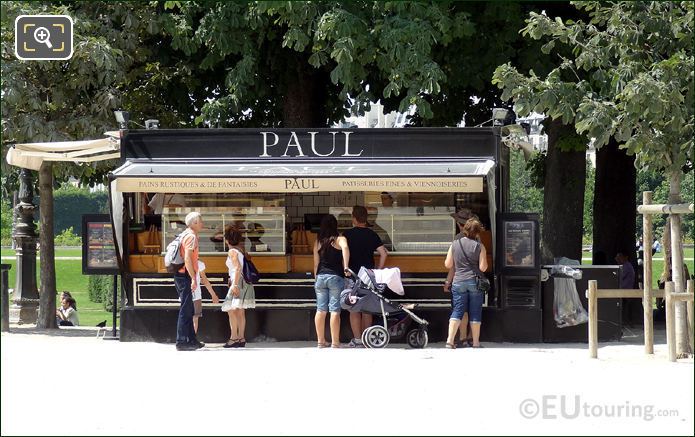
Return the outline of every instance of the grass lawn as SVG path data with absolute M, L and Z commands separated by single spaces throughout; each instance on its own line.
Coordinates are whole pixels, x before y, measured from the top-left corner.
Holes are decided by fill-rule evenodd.
M 55 257 L 81 257 L 82 253 L 82 249 L 78 247 L 55 247 Z M 1 257 L 15 256 L 15 251 L 8 247 L 3 247 L 1 251 Z
M 107 320 L 107 327 L 112 325 L 112 314 L 105 311 L 102 303 L 95 303 L 90 301 L 88 295 L 88 276 L 82 275 L 81 266 L 81 260 L 63 260 L 57 259 L 56 264 L 57 291 L 70 291 L 77 302 L 80 320 L 82 326 L 94 326 L 103 320 Z M 653 287 L 657 289 L 657 282 L 663 270 L 664 262 L 662 253 L 655 254 L 655 258 L 661 258 L 653 261 Z M 72 248 L 58 247 L 56 251 L 56 257 L 74 257 L 81 256 L 81 248 Z M 685 261 L 692 275 L 695 271 L 693 259 L 694 253 L 694 248 L 685 248 L 683 257 L 690 260 Z M 14 288 L 16 270 L 15 266 L 16 260 L 2 260 L 12 265 L 9 275 L 9 287 Z M 2 248 L 2 257 L 15 257 L 15 251 L 9 248 Z M 585 258 L 590 258 L 591 254 L 585 252 L 583 263 L 588 263 Z M 39 274 L 39 267 L 37 262 L 37 279 Z
M 103 303 L 95 303 L 90 301 L 88 295 L 88 276 L 82 274 L 82 269 L 81 260 L 56 260 L 56 271 L 57 289 L 59 293 L 63 291 L 69 291 L 76 300 L 81 326 L 94 326 L 98 323 L 107 320 L 107 326 L 112 326 L 112 313 L 104 311 Z M 9 272 L 9 283 L 11 288 L 14 288 L 16 271 L 15 260 L 4 260 L 3 263 L 10 263 L 12 267 Z M 40 268 L 37 261 L 37 285 Z

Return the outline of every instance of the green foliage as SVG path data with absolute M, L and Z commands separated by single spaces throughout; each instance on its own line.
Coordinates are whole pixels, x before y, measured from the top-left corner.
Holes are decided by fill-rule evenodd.
M 543 208 L 543 192 L 542 183 L 540 188 L 533 183 L 533 174 L 529 165 L 524 163 L 523 153 L 519 151 L 512 151 L 510 154 L 510 210 L 513 212 L 518 212 L 539 213 L 542 218 Z
M 125 105 L 133 112 L 131 120 L 140 120 L 143 112 L 161 119 L 163 123 L 174 123 L 182 118 L 191 120 L 194 88 L 181 83 L 161 59 L 168 59 L 168 45 L 153 35 L 159 30 L 159 10 L 155 4 L 140 2 L 2 2 L 0 6 L 2 38 L 2 171 L 3 197 L 8 198 L 11 192 L 17 190 L 16 169 L 6 164 L 5 157 L 9 145 L 16 143 L 79 140 L 104 137 L 103 132 L 116 129 L 113 111 Z M 74 56 L 68 61 L 20 61 L 14 55 L 14 22 L 16 17 L 23 14 L 68 14 L 74 19 Z M 68 162 L 54 163 L 54 177 L 58 183 L 75 176 L 82 184 L 92 186 L 105 181 L 106 174 L 118 164 L 117 160 L 78 164 Z M 179 114 L 181 96 L 185 96 L 186 114 Z M 126 91 L 130 97 L 124 98 Z
M 115 277 L 111 276 L 106 279 L 107 286 L 107 290 L 105 290 L 103 296 L 104 310 L 108 312 L 113 312 L 113 283 Z M 117 311 L 120 311 L 121 307 L 120 296 L 120 290 L 117 294 Z M 119 291 L 120 289 L 120 279 L 116 279 L 119 285 Z
M 54 243 L 57 246 L 80 246 L 82 242 L 81 236 L 76 235 L 73 231 L 72 226 L 59 233 L 55 238 Z
M 534 153 L 526 164 L 526 169 L 528 172 L 528 176 L 533 187 L 540 189 L 544 189 L 545 173 L 545 165 L 547 156 L 547 152 L 543 151 Z
M 12 225 L 13 215 L 11 205 L 9 202 L 4 199 L 0 199 L 0 204 L 1 208 L 0 213 L 0 219 L 1 223 L 0 228 L 1 246 L 9 246 L 13 243 L 11 241 Z
M 613 137 L 631 154 L 635 154 L 638 167 L 646 170 L 680 172 L 685 167 L 692 167 L 695 94 L 693 73 L 693 2 L 580 2 L 573 5 L 589 14 L 589 20 L 565 21 L 532 12 L 522 33 L 534 39 L 547 41 L 543 51 L 558 53 L 557 67 L 542 78 L 531 70 L 527 76 L 508 63 L 500 66 L 494 73 L 493 82 L 503 89 L 502 99 L 513 98 L 517 111 L 522 115 L 535 111 L 574 125 L 577 131 L 595 139 L 595 146 L 600 147 Z
M 54 191 L 54 232 L 57 234 L 71 227 L 77 235 L 81 235 L 82 229 L 82 214 L 108 213 L 108 195 L 106 191 L 99 191 L 91 192 L 85 188 L 78 188 L 66 183 L 58 189 Z
M 414 123 L 422 125 L 455 125 L 465 116 L 468 124 L 489 119 L 490 109 L 500 103 L 500 91 L 489 84 L 494 67 L 506 61 L 543 68 L 539 58 L 539 44 L 531 42 L 521 45 L 517 30 L 522 26 L 524 13 L 536 6 L 511 3 L 458 2 L 394 2 L 338 1 L 331 2 L 166 2 L 160 18 L 162 31 L 177 55 L 190 70 L 178 69 L 179 75 L 205 78 L 208 93 L 194 122 L 214 127 L 286 125 L 288 112 L 300 95 L 313 100 L 323 114 L 318 123 L 324 125 L 369 109 L 370 102 L 380 100 L 386 111 L 415 109 Z
M 100 303 L 104 303 L 104 296 L 110 291 L 109 282 L 109 276 L 101 275 L 89 275 L 88 280 L 88 297 L 91 302 Z
M 107 275 L 90 275 L 88 281 L 88 294 L 90 302 L 103 303 L 103 309 L 107 312 L 112 312 L 113 308 L 113 283 L 114 279 L 113 276 Z M 119 293 L 118 310 L 120 311 L 121 306 L 120 301 L 120 291 Z M 120 286 L 120 279 L 119 281 L 118 280 Z
M 596 170 L 587 158 L 586 169 L 585 191 L 584 196 L 584 205 L 583 212 L 584 210 L 583 225 L 583 240 L 587 245 L 593 241 L 593 227 L 594 221 L 593 216 L 594 198 L 595 186 Z
M 643 191 L 652 191 L 652 203 L 657 204 L 664 204 L 668 203 L 669 189 L 669 182 L 664 176 L 654 172 L 642 171 L 637 173 L 637 186 L 636 201 L 639 206 L 643 203 Z M 695 192 L 694 175 L 691 173 L 681 181 L 680 190 L 683 203 L 695 203 Z M 691 214 L 686 214 L 682 216 L 682 235 L 686 241 L 692 242 L 695 237 L 695 215 Z M 663 233 L 663 229 L 666 222 L 667 215 L 652 215 L 653 231 L 654 238 L 661 238 Z M 637 231 L 638 235 L 642 235 L 643 231 L 643 226 L 642 215 L 637 215 Z

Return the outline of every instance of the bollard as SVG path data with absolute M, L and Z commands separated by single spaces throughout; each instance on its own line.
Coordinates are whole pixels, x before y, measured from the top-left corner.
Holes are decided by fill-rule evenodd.
M 8 283 L 9 271 L 12 265 L 8 264 L 1 264 L 1 281 L 0 292 L 2 293 L 1 300 L 1 332 L 9 332 L 9 302 L 8 289 L 9 291 Z
M 597 348 L 598 344 L 597 327 L 597 280 L 590 280 L 588 283 L 589 288 L 588 293 L 589 318 L 588 329 L 588 335 L 590 358 L 597 358 Z
M 690 296 L 690 299 L 687 303 L 687 311 L 689 334 L 689 339 L 690 347 L 691 351 L 695 351 L 694 336 L 694 317 L 695 295 L 695 281 L 691 279 L 687 281 L 687 292 Z
M 667 344 L 669 361 L 674 362 L 676 361 L 676 350 L 675 327 L 675 303 L 672 297 L 672 293 L 674 292 L 674 283 L 670 281 L 665 284 L 664 294 L 666 309 L 666 324 Z
M 644 213 L 643 218 L 643 300 L 645 354 L 654 354 L 654 349 L 653 344 L 654 340 L 653 335 L 652 284 L 652 254 L 651 250 L 652 240 L 652 216 Z M 643 205 L 649 205 L 652 201 L 652 191 L 645 191 L 643 194 Z

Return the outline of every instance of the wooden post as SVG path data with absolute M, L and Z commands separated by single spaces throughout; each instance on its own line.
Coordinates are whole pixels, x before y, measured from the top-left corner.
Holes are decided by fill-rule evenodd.
M 654 354 L 653 323 L 652 296 L 652 228 L 652 219 L 651 214 L 643 214 L 643 292 L 644 336 L 645 354 Z M 652 191 L 645 191 L 643 194 L 643 205 L 649 205 L 652 201 Z
M 675 326 L 675 306 L 672 298 L 672 294 L 674 291 L 674 284 L 671 280 L 665 283 L 665 295 L 664 293 L 666 309 L 666 324 L 667 344 L 669 361 L 674 362 L 676 361 L 676 349 Z
M 597 293 L 598 293 L 596 280 L 591 280 L 587 282 L 589 287 L 588 292 L 589 320 L 588 327 L 588 335 L 590 358 L 597 358 L 598 335 L 597 334 Z
M 687 305 L 688 328 L 689 330 L 689 339 L 691 351 L 695 351 L 694 338 L 694 325 L 695 289 L 695 280 L 687 280 L 687 293 L 690 294 L 690 299 Z

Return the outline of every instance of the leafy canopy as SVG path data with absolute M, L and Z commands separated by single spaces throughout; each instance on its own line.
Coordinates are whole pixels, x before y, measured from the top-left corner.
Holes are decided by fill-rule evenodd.
M 532 12 L 522 33 L 531 38 L 545 41 L 543 48 L 544 53 L 557 53 L 558 65 L 543 78 L 531 70 L 526 76 L 508 63 L 497 68 L 492 81 L 503 90 L 502 99 L 514 99 L 516 110 L 522 115 L 535 111 L 574 125 L 577 131 L 595 139 L 595 146 L 605 145 L 612 136 L 631 154 L 635 154 L 638 166 L 656 171 L 679 172 L 686 166 L 692 166 L 694 109 L 693 54 L 693 2 L 572 2 L 574 6 L 590 14 L 588 21 L 563 20 Z

